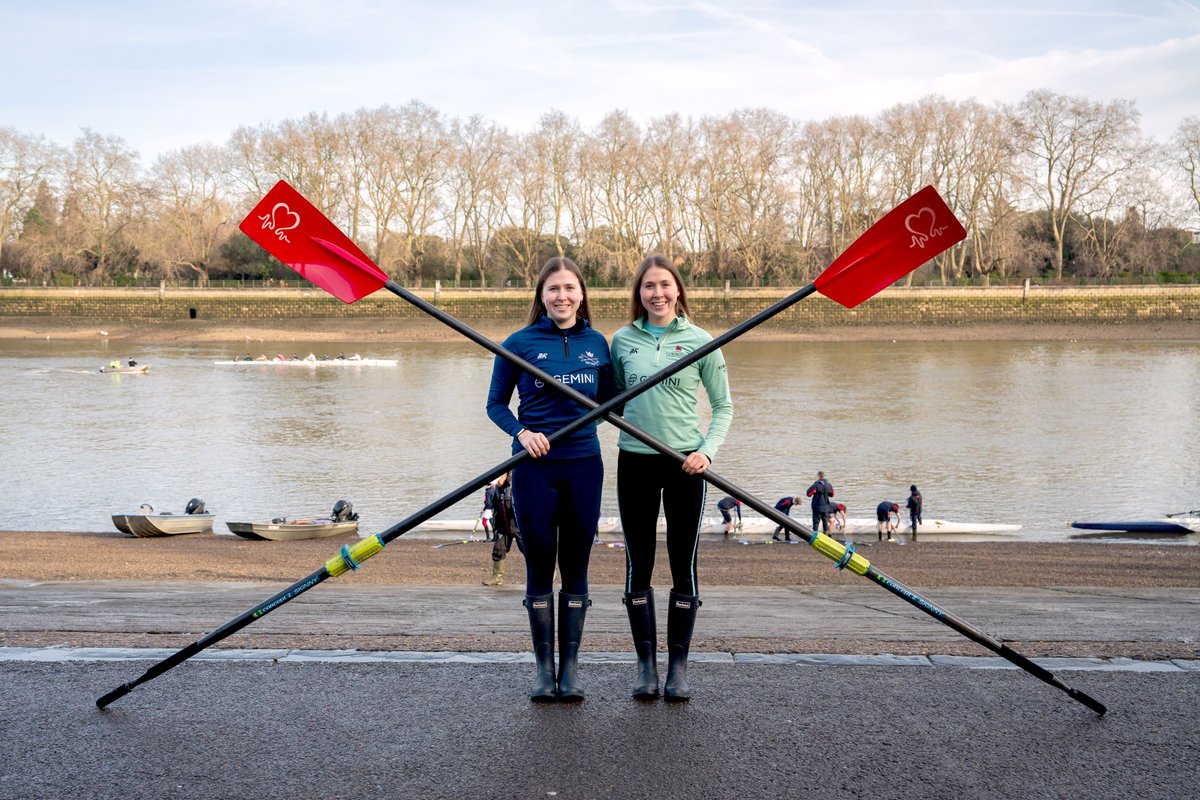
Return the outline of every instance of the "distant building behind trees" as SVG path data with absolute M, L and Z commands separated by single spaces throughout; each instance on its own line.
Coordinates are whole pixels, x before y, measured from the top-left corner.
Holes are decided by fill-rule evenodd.
M 286 179 L 351 235 L 377 263 L 403 284 L 529 285 L 545 258 L 558 253 L 572 256 L 594 283 L 621 285 L 648 251 L 675 258 L 693 284 L 796 285 L 806 283 L 881 215 L 925 184 L 934 184 L 967 228 L 969 238 L 907 279 L 937 285 L 1020 281 L 1200 281 L 1200 117 L 1184 118 L 1170 143 L 1146 139 L 1132 101 L 1099 102 L 1036 89 L 1012 107 L 929 96 L 870 117 L 842 116 L 807 122 L 764 107 L 697 119 L 668 114 L 642 123 L 616 110 L 590 130 L 560 112 L 547 112 L 530 132 L 512 132 L 480 117 L 453 119 L 420 102 L 238 128 L 223 146 L 196 145 L 165 154 L 146 167 L 121 139 L 86 129 L 67 149 L 36 135 L 0 127 L 0 282 L 99 285 L 160 281 L 205 284 L 214 279 L 268 280 L 294 277 L 236 230 L 241 217 L 278 179 Z

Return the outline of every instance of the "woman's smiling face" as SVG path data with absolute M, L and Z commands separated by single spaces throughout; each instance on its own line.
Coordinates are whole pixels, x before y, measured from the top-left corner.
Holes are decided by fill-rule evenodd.
M 650 324 L 662 326 L 668 324 L 677 316 L 676 305 L 679 295 L 679 289 L 671 272 L 661 267 L 651 267 L 645 271 L 639 288 L 641 302 L 647 313 Z
M 579 309 L 583 299 L 583 290 L 576 275 L 570 269 L 560 269 L 547 277 L 543 285 L 541 299 L 547 314 L 559 328 L 568 328 L 575 325 Z

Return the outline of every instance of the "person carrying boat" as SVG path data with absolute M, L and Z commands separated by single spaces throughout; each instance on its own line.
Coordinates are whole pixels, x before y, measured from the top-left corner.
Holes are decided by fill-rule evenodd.
M 817 479 L 807 490 L 806 495 L 812 499 L 812 526 L 814 533 L 820 531 L 827 535 L 830 531 L 830 514 L 833 510 L 833 504 L 830 499 L 834 496 L 834 490 L 830 482 L 826 480 L 823 471 L 818 471 Z
M 898 504 L 886 500 L 877 505 L 877 533 L 881 542 L 886 528 L 887 540 L 892 542 L 892 534 L 900 522 L 899 508 Z M 894 523 L 892 517 L 893 513 L 895 517 Z
M 588 567 L 592 542 L 598 527 L 604 468 L 595 423 L 550 444 L 547 437 L 588 411 L 528 373 L 496 357 L 486 405 L 489 418 L 513 439 L 513 453 L 527 452 L 532 458 L 513 469 L 511 485 L 526 563 L 527 586 L 525 599 L 537 668 L 536 680 L 529 696 L 534 702 L 578 702 L 585 697 L 578 679 L 577 658 L 588 605 Z M 592 399 L 603 403 L 613 396 L 612 368 L 606 338 L 591 327 L 586 288 L 579 268 L 570 259 L 555 256 L 544 264 L 536 285 L 527 325 L 504 340 L 504 347 Z M 556 679 L 554 658 L 555 618 L 553 587 L 556 558 L 561 584 L 558 600 L 559 667 Z M 508 406 L 515 388 L 520 399 L 516 416 Z
M 906 507 L 909 513 L 912 532 L 913 540 L 917 540 L 918 526 L 922 521 L 922 497 L 915 484 L 910 486 L 910 495 L 906 502 Z
M 627 564 L 625 601 L 638 664 L 638 675 L 633 694 L 639 701 L 658 698 L 657 637 L 652 581 L 660 506 L 666 516 L 666 544 L 672 580 L 667 619 L 668 668 L 662 696 L 668 701 L 688 701 L 691 695 L 687 679 L 687 660 L 699 603 L 696 556 L 707 485 L 702 476 L 711 464 L 728 431 L 733 415 L 726 364 L 719 349 L 628 402 L 624 410 L 625 419 L 685 455 L 682 465 L 622 431 L 618 439 L 618 503 L 624 536 Z M 613 334 L 611 350 L 615 381 L 619 391 L 647 380 L 668 365 L 712 340 L 711 335 L 690 322 L 686 291 L 675 261 L 658 254 L 646 258 L 635 272 L 631 294 L 629 323 Z M 696 393 L 703 384 L 712 412 L 707 432 L 702 432 Z
M 791 508 L 800 502 L 800 497 L 786 496 L 776 502 L 774 506 L 775 509 L 790 517 L 790 512 Z M 772 541 L 781 541 L 778 534 L 781 532 L 785 533 L 785 540 L 781 540 L 791 543 L 791 534 L 790 530 L 781 525 L 774 530 L 772 537 Z
M 724 534 L 726 538 L 733 529 L 733 522 L 731 512 L 736 511 L 737 517 L 737 524 L 740 526 L 742 522 L 741 508 L 742 502 L 735 497 L 726 496 L 716 504 L 722 516 L 724 524 Z
M 492 566 L 491 579 L 483 581 L 481 585 L 498 587 L 503 585 L 504 563 L 518 530 L 516 523 L 508 472 L 488 486 L 485 492 L 485 517 L 490 518 L 490 526 L 485 521 L 485 532 L 489 526 L 493 544 L 491 552 Z

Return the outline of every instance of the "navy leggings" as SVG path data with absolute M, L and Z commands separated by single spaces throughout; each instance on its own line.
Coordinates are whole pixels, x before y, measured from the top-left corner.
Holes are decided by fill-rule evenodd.
M 656 528 L 661 503 L 667 522 L 666 540 L 674 593 L 693 597 L 699 593 L 696 563 L 700 522 L 705 502 L 707 483 L 699 476 L 685 474 L 678 460 L 659 454 L 645 454 L 619 451 L 617 484 L 619 508 L 626 546 L 627 573 L 626 592 L 640 592 L 651 588 L 657 539 Z
M 588 591 L 588 570 L 591 547 L 597 531 L 603 476 L 603 463 L 600 455 L 571 459 L 551 459 L 544 457 L 523 462 L 512 472 L 512 492 L 526 563 L 526 594 L 540 596 L 552 593 L 556 561 L 560 573 L 563 593 L 585 595 Z

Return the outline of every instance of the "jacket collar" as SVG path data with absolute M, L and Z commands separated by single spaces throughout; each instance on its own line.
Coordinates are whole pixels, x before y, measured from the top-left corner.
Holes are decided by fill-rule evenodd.
M 589 322 L 585 319 L 577 319 L 576 323 L 572 327 L 565 329 L 561 329 L 555 324 L 551 318 L 543 314 L 532 327 L 540 331 L 551 333 L 558 335 L 566 335 L 571 336 L 578 335 L 590 328 Z
M 664 335 L 673 331 L 679 330 L 683 330 L 691 326 L 685 315 L 679 313 L 666 328 Z M 646 325 L 648 321 L 648 317 L 644 315 L 633 322 L 632 325 L 642 331 L 646 331 Z

